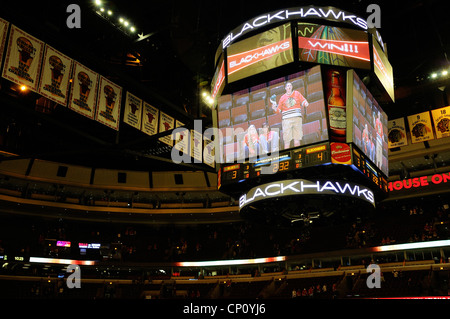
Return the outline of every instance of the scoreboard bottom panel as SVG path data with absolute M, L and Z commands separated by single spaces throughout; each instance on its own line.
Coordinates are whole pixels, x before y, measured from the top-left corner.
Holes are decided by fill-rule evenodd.
M 259 177 L 270 176 L 281 173 L 286 173 L 316 166 L 330 164 L 339 164 L 349 166 L 367 178 L 374 188 L 386 193 L 388 192 L 388 186 L 387 179 L 375 165 L 353 144 L 333 143 L 326 142 L 320 144 L 304 147 L 292 149 L 268 156 L 261 156 L 242 163 L 236 163 L 222 164 L 218 174 L 218 187 L 231 186 L 234 184 L 245 182 Z M 343 146 L 342 148 L 336 146 L 336 144 Z M 349 153 L 343 153 L 344 150 Z

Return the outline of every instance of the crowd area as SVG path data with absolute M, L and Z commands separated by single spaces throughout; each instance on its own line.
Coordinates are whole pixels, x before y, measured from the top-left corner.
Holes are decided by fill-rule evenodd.
M 89 258 L 102 256 L 115 260 L 137 262 L 162 262 L 252 258 L 290 255 L 343 249 L 368 247 L 391 244 L 442 239 L 450 238 L 448 227 L 450 209 L 446 204 L 437 204 L 433 206 L 405 204 L 387 206 L 381 209 L 379 216 L 371 219 L 358 219 L 339 225 L 316 227 L 278 227 L 246 221 L 226 223 L 178 225 L 124 224 L 105 222 L 89 222 L 59 218 L 43 218 L 35 216 L 19 216 L 11 214 L 2 214 L 2 223 L 0 223 L 0 254 L 53 257 L 58 258 Z M 89 250 L 81 255 L 78 243 L 96 243 L 100 244 L 97 250 Z M 71 247 L 57 247 L 56 241 L 71 241 Z

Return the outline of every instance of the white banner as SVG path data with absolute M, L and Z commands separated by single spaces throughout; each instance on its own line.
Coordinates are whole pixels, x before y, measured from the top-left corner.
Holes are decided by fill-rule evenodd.
M 202 143 L 203 137 L 202 133 L 199 132 L 194 130 L 191 130 L 191 157 L 194 158 L 194 162 L 197 163 L 202 163 L 203 161 L 203 151 L 202 147 L 203 147 Z
M 141 131 L 149 135 L 154 135 L 158 133 L 159 111 L 160 110 L 144 101 L 143 111 L 142 118 L 142 124 Z
M 174 129 L 175 123 L 175 119 L 172 117 L 161 111 L 160 111 L 159 132 L 160 133 Z M 168 145 L 173 146 L 173 143 L 171 134 L 170 134 L 163 137 L 159 138 L 160 141 Z
M 42 65 L 42 70 L 40 83 L 38 93 L 47 98 L 61 105 L 65 106 L 67 105 L 69 89 L 69 82 L 74 61 L 50 46 L 46 45 L 45 50 L 44 59 Z
M 99 88 L 97 101 L 96 120 L 101 123 L 107 126 L 116 130 L 119 130 L 120 115 L 122 88 L 101 75 L 100 77 L 100 84 Z
M 99 81 L 99 75 L 83 65 L 75 61 L 74 66 L 73 79 L 69 101 L 68 108 L 93 120 L 95 116 L 95 111 Z
M 187 154 L 189 154 L 189 131 L 188 129 L 185 129 L 178 131 L 173 134 L 175 136 L 173 137 L 174 143 L 174 148 L 178 150 Z M 184 127 L 184 123 L 180 122 L 181 121 L 176 120 L 176 128 Z
M 431 110 L 435 130 L 437 139 L 448 137 L 450 136 L 450 106 L 447 106 L 442 108 Z
M 142 103 L 143 105 L 142 99 L 140 99 L 134 95 L 129 92 L 126 93 L 126 98 L 123 121 L 129 125 L 139 130 L 141 129 L 142 109 Z
M 214 168 L 215 166 L 215 146 L 214 142 L 210 139 L 206 138 L 204 138 L 203 161 L 204 163 Z
M 27 86 L 32 91 L 37 92 L 39 77 L 44 46 L 44 43 L 13 25 L 12 24 L 2 76 L 6 79 L 18 84 Z

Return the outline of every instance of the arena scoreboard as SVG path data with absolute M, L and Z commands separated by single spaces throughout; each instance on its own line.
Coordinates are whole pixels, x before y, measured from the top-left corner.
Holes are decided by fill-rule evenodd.
M 337 196 L 323 192 L 318 185 L 324 181 L 328 189 L 335 190 L 335 185 L 346 185 L 353 190 L 358 189 L 373 194 L 377 202 L 388 194 L 388 117 L 371 91 L 385 92 L 394 102 L 392 69 L 384 51 L 384 43 L 379 33 L 364 26 L 352 25 L 335 18 L 340 16 L 341 9 L 310 6 L 271 12 L 248 21 L 225 37 L 216 54 L 211 90 L 214 101 L 213 124 L 218 130 L 216 162 L 218 175 L 218 190 L 237 198 L 247 198 L 243 215 L 268 216 L 280 214 L 291 220 L 301 219 L 303 213 L 320 211 L 327 216 L 342 208 L 338 214 L 345 215 L 344 206 L 349 212 L 355 209 L 358 198 Z M 288 181 L 284 188 L 301 180 L 317 186 L 317 193 L 294 192 L 280 200 L 261 191 L 261 185 L 267 185 L 271 192 Z M 259 196 L 264 199 L 257 202 L 247 200 Z M 327 11 L 321 22 L 316 16 Z M 377 81 L 362 81 L 367 76 Z M 381 74 L 376 68 L 389 71 Z

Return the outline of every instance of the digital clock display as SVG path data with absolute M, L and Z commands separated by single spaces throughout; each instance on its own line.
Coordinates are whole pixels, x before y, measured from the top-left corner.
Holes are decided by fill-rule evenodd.
M 353 155 L 352 164 L 374 184 L 380 189 L 387 192 L 387 180 L 383 176 L 380 170 L 373 164 L 360 152 L 353 146 Z

